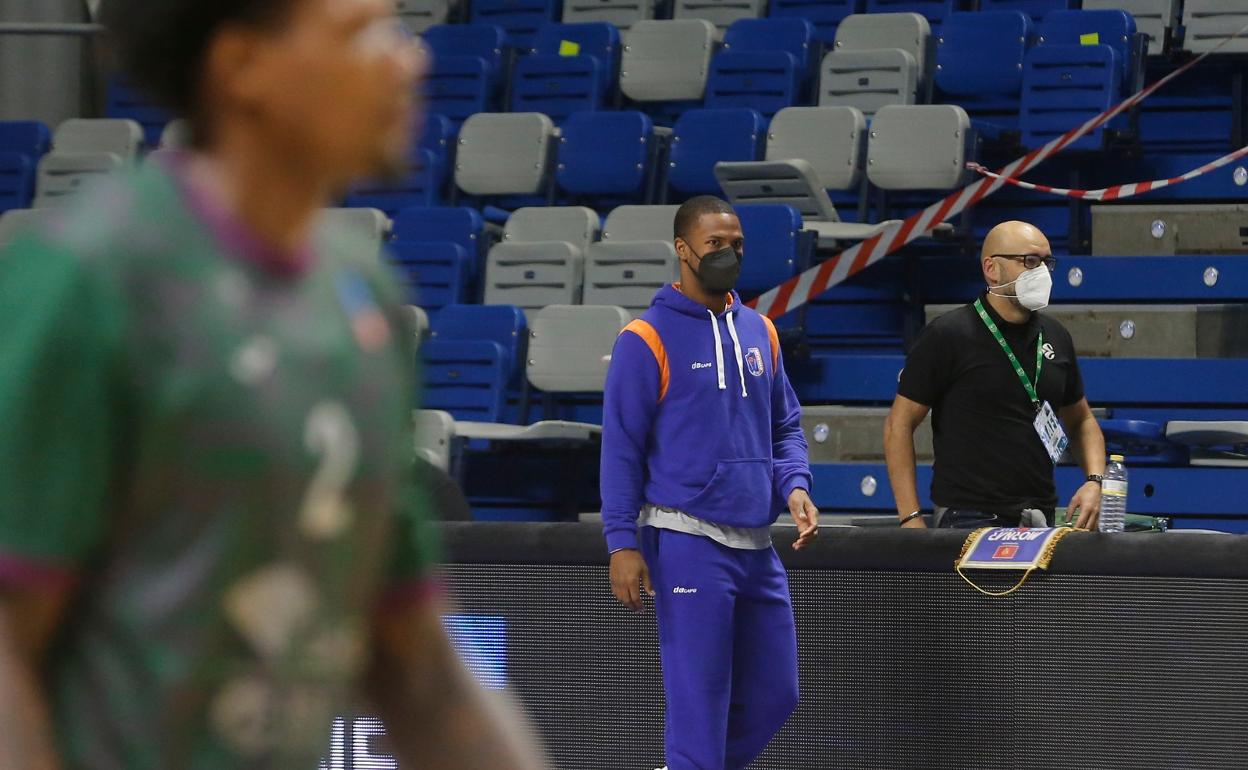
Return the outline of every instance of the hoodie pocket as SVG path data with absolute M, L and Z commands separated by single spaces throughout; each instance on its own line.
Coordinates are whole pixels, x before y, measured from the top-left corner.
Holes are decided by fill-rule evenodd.
M 704 488 L 682 505 L 681 509 L 689 515 L 728 526 L 757 527 L 770 525 L 771 521 L 773 495 L 772 490 L 772 463 L 770 459 L 738 459 L 719 462 L 711 479 Z

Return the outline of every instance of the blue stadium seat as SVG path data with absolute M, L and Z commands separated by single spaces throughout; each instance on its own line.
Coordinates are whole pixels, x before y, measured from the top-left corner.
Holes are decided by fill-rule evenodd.
M 558 20 L 561 4 L 558 0 L 471 0 L 471 21 L 475 23 L 484 23 L 498 25 L 506 32 L 506 45 L 526 53 L 532 49 L 539 28 L 544 24 Z
M 474 277 L 479 271 L 481 262 L 488 246 L 485 242 L 485 224 L 479 212 L 474 209 L 465 207 L 434 207 L 414 207 L 400 210 L 393 219 L 392 237 L 395 242 L 450 242 L 460 245 L 471 259 Z
M 25 156 L 37 165 L 38 160 L 51 149 L 51 132 L 45 124 L 37 121 L 0 121 L 0 152 L 11 152 Z
M 0 215 L 11 209 L 29 208 L 34 192 L 35 167 L 31 160 L 24 155 L 14 152 L 0 152 Z
M 1032 21 L 1037 23 L 1041 21 L 1045 15 L 1052 11 L 1059 10 L 1075 9 L 1079 8 L 1080 0 L 980 0 L 979 6 L 981 11 L 1017 10 L 1027 15 Z
M 524 372 L 524 360 L 527 348 L 527 324 L 525 314 L 520 308 L 509 305 L 482 305 L 464 304 L 445 306 L 432 320 L 430 334 L 431 339 L 442 341 L 460 341 L 483 340 L 496 344 L 503 352 L 509 378 L 519 378 Z
M 605 81 L 602 77 L 602 65 L 596 57 L 582 56 L 534 55 L 519 58 L 513 70 L 510 105 L 511 112 L 541 112 L 560 124 L 573 112 L 598 110 L 603 106 L 606 95 Z
M 415 206 L 431 206 L 439 203 L 441 182 L 445 173 L 445 164 L 438 161 L 431 150 L 417 148 L 412 151 L 406 171 L 399 179 L 380 182 L 365 182 L 358 185 L 345 196 L 345 206 L 357 208 L 377 208 L 392 218 L 402 209 Z
M 1104 45 L 1043 45 L 1032 49 L 1025 59 L 1020 119 L 1022 144 L 1032 148 L 1039 147 L 1115 104 L 1121 95 L 1121 72 L 1114 49 Z M 1067 146 L 1067 150 L 1099 150 L 1103 145 L 1106 127 L 1101 126 Z
M 495 87 L 491 79 L 489 64 L 479 56 L 436 56 L 425 81 L 426 103 L 429 109 L 446 117 L 458 126 L 474 114 L 493 110 Z
M 147 147 L 154 148 L 159 146 L 162 133 L 165 127 L 173 118 L 172 114 L 163 108 L 156 105 L 138 89 L 117 78 L 112 78 L 108 84 L 106 94 L 106 108 L 105 117 L 134 120 L 142 126 L 144 134 L 144 142 Z
M 473 274 L 471 257 L 460 245 L 446 241 L 436 242 L 395 241 L 388 246 L 403 283 L 408 290 L 408 304 L 416 305 L 433 314 L 445 307 L 470 301 L 471 278 Z
M 435 60 L 450 57 L 469 56 L 478 57 L 485 61 L 491 82 L 496 85 L 501 82 L 505 62 L 504 51 L 506 36 L 504 29 L 496 24 L 481 23 L 477 24 L 441 24 L 430 27 L 421 38 L 434 54 Z
M 422 408 L 446 411 L 457 420 L 469 421 L 498 422 L 502 416 L 509 374 L 509 369 L 504 350 L 498 343 L 481 340 L 447 340 L 431 339 L 422 345 L 419 352 L 422 362 L 423 393 L 421 401 Z
M 655 168 L 656 140 L 652 120 L 642 112 L 630 111 L 579 112 L 570 116 L 563 126 L 559 147 L 556 180 L 562 192 L 579 200 L 621 202 L 638 202 L 647 195 Z
M 962 12 L 951 14 L 945 21 L 938 37 L 936 85 L 943 97 L 936 101 L 957 103 L 965 108 L 972 117 L 1002 128 L 1016 128 L 1019 99 L 1022 86 L 1023 64 L 1033 33 L 1031 21 L 1023 12 L 1015 11 Z
M 743 299 L 747 301 L 797 275 L 803 258 L 799 250 L 802 219 L 800 212 L 791 206 L 771 204 L 744 204 L 735 207 L 745 238 L 745 252 L 737 288 Z
M 604 82 L 604 93 L 610 93 L 618 79 L 621 45 L 619 29 L 613 24 L 602 22 L 546 24 L 539 29 L 535 39 L 533 54 L 539 56 L 588 56 L 597 59 L 600 64 L 600 75 Z
M 770 117 L 783 108 L 804 103 L 811 74 L 812 53 L 810 49 L 814 41 L 814 26 L 804 19 L 744 19 L 733 23 L 725 34 L 725 49 L 713 58 L 704 101 L 707 107 L 751 107 Z
M 1129 83 L 1133 58 L 1133 39 L 1136 33 L 1135 17 L 1123 10 L 1059 10 L 1047 13 L 1037 28 L 1037 46 L 1062 45 L 1104 45 L 1113 48 L 1122 83 Z
M 814 26 L 816 39 L 828 46 L 833 45 L 838 25 L 846 17 L 863 11 L 864 0 L 771 0 L 769 14 L 770 18 L 800 18 L 810 21 Z
M 932 26 L 934 31 L 951 13 L 972 7 L 969 0 L 866 0 L 866 13 L 917 13 L 925 17 Z
M 714 165 L 720 161 L 753 161 L 761 159 L 766 135 L 764 118 L 757 110 L 743 108 L 725 109 L 693 109 L 684 113 L 675 124 L 667 180 L 673 191 L 686 196 L 722 193 L 714 174 Z

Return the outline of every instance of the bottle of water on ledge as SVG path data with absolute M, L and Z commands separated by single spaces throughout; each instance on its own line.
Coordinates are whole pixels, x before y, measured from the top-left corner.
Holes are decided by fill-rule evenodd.
M 1099 532 L 1124 532 L 1128 484 L 1128 476 L 1123 455 L 1111 455 L 1104 476 L 1102 487 L 1102 501 L 1099 522 Z

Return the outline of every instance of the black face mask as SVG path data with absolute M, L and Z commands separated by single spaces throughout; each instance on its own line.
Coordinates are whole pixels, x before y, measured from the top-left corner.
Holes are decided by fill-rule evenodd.
M 740 274 L 742 257 L 736 250 L 730 247 L 726 247 L 719 250 L 701 256 L 698 265 L 694 272 L 705 290 L 713 294 L 726 293 L 734 288 Z

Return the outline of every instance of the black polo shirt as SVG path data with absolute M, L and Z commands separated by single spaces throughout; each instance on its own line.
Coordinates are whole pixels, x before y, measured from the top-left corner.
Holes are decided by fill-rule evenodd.
M 934 439 L 934 477 L 930 496 L 938 507 L 979 509 L 1009 516 L 1024 508 L 1038 508 L 1050 514 L 1057 504 L 1052 463 L 1034 427 L 1035 409 L 1003 350 L 977 314 L 972 303 L 935 320 L 921 332 L 907 358 L 897 393 L 932 409 Z M 1023 324 L 1006 323 L 995 311 L 985 296 L 982 303 L 1034 383 L 1037 343 L 1042 329 L 1046 351 L 1037 394 L 1056 410 L 1080 402 L 1085 393 L 1071 337 L 1057 320 L 1036 312 Z

